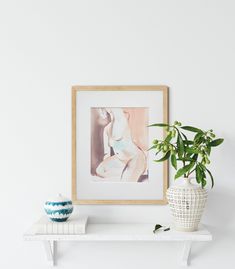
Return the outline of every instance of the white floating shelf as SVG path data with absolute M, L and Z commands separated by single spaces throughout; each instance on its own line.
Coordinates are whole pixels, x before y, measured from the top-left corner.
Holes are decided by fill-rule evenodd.
M 192 232 L 179 232 L 172 229 L 169 231 L 159 231 L 153 234 L 154 224 L 88 224 L 86 234 L 78 235 L 44 235 L 35 233 L 35 228 L 33 225 L 28 232 L 24 234 L 24 239 L 30 241 L 42 241 L 44 244 L 49 262 L 53 265 L 55 264 L 56 255 L 55 250 L 55 245 L 57 241 L 101 241 L 101 242 L 106 241 L 112 242 L 119 241 L 161 241 L 179 241 L 184 242 L 182 257 L 181 256 L 182 265 L 188 265 L 188 263 L 192 242 L 205 241 L 211 241 L 212 237 L 211 233 L 203 226 L 200 226 L 198 231 Z

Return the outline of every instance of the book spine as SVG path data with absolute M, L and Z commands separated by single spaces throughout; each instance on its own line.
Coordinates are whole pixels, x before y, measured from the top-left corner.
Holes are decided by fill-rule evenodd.
M 73 220 L 61 223 L 53 222 L 45 222 L 37 223 L 35 226 L 35 233 L 44 234 L 72 234 L 70 235 L 79 234 L 85 234 L 86 232 L 87 223 L 87 219 L 82 219 L 82 221 L 78 222 Z
M 65 223 L 63 226 L 63 234 L 68 234 L 69 230 L 68 223 Z

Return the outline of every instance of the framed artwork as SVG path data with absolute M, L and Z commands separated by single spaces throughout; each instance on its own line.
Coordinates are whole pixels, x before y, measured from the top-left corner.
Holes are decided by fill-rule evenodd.
M 165 194 L 168 184 L 168 162 L 158 163 L 154 162 L 155 154 L 153 151 L 147 151 L 151 146 L 153 140 L 157 137 L 164 137 L 165 134 L 162 128 L 148 128 L 148 125 L 158 122 L 168 122 L 168 86 L 72 86 L 72 199 L 75 204 L 166 204 Z

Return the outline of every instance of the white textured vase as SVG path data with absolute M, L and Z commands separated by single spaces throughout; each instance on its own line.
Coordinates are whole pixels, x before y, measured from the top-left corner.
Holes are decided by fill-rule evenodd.
M 173 216 L 175 229 L 179 231 L 183 231 L 188 232 L 196 231 L 200 222 L 203 211 L 206 203 L 207 197 L 207 190 L 202 188 L 198 185 L 191 184 L 191 178 L 183 178 L 180 185 L 175 185 L 167 189 L 167 199 Z

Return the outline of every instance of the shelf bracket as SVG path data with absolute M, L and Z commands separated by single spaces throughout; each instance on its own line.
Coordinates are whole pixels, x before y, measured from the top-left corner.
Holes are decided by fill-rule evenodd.
M 192 242 L 193 241 L 184 241 L 183 250 L 181 260 L 181 265 L 184 266 L 188 266 L 189 264 L 189 259 L 191 250 Z
M 54 266 L 55 265 L 56 251 L 56 241 L 45 241 L 47 240 L 43 241 L 44 249 L 45 249 L 48 262 L 51 266 Z

